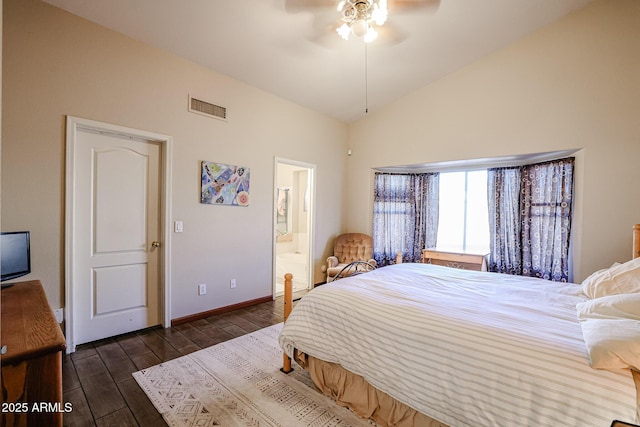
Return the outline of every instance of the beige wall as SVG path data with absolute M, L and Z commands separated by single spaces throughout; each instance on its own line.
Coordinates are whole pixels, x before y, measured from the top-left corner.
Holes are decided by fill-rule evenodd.
M 597 0 L 587 7 L 414 93 L 350 126 L 350 147 L 354 154 L 348 158 L 349 190 L 347 228 L 352 231 L 371 232 L 372 167 L 479 158 L 580 148 L 577 158 L 574 234 L 575 280 L 581 280 L 594 270 L 631 257 L 632 224 L 640 222 L 640 192 L 636 187 L 640 177 L 640 1 L 634 0 Z
M 554 24 L 408 96 L 354 124 L 348 126 L 174 56 L 132 40 L 35 0 L 4 0 L 2 99 L 2 230 L 27 229 L 32 231 L 33 273 L 24 279 L 42 279 L 53 308 L 64 306 L 64 121 L 66 114 L 171 135 L 174 142 L 172 220 L 184 220 L 185 233 L 173 235 L 171 276 L 174 318 L 271 294 L 273 156 L 316 164 L 315 282 L 323 280 L 320 268 L 331 249 L 332 238 L 341 231 L 371 232 L 372 167 L 508 155 L 579 148 L 576 178 L 576 215 L 573 232 L 577 280 L 595 269 L 630 257 L 631 225 L 640 221 L 640 199 L 634 185 L 640 176 L 640 65 L 640 3 L 636 0 L 600 0 Z M 251 168 L 251 204 L 247 209 L 199 205 L 198 188 L 200 159 L 245 165 Z M 229 120 L 225 123 L 186 112 L 188 93 L 228 108 Z M 208 283 L 207 297 L 196 297 L 196 285 Z M 237 278 L 238 288 L 231 292 L 228 279 Z M 336 153 L 344 153 L 344 162 L 336 161 Z M 353 156 L 346 158 L 346 147 L 352 148 Z
M 343 185 L 346 175 L 346 157 L 347 125 L 206 69 L 188 61 L 140 43 L 41 2 L 33 0 L 5 0 L 4 7 L 2 170 L 2 230 L 31 229 L 33 273 L 24 279 L 41 279 L 53 308 L 64 306 L 64 242 L 65 116 L 70 115 L 173 136 L 172 220 L 184 220 L 184 234 L 172 234 L 172 318 L 178 317 L 271 295 L 274 156 L 317 165 L 316 195 L 317 201 L 314 259 L 317 283 L 325 278 L 320 269 L 327 255 L 327 243 L 344 225 Z M 251 202 L 248 208 L 204 205 L 199 203 L 199 163 L 202 159 L 246 166 L 251 170 Z M 228 122 L 207 118 L 187 112 L 187 94 L 227 107 Z M 197 297 L 198 283 L 208 283 L 208 295 Z M 230 278 L 237 278 L 237 289 L 230 290 Z M 336 153 L 345 153 L 343 162 Z

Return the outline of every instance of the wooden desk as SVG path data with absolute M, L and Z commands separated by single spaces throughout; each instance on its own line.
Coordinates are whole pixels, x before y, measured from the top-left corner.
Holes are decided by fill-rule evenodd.
M 480 254 L 443 250 L 436 248 L 430 248 L 422 250 L 422 262 L 431 264 L 464 269 L 480 271 L 486 271 L 486 264 L 485 260 L 486 254 Z
M 62 353 L 66 347 L 65 339 L 46 298 L 45 292 L 39 280 L 18 283 L 1 291 L 1 344 L 6 347 L 6 353 L 1 356 L 2 387 L 4 395 L 2 406 L 2 425 L 21 426 L 62 426 L 63 411 L 70 410 L 62 401 Z

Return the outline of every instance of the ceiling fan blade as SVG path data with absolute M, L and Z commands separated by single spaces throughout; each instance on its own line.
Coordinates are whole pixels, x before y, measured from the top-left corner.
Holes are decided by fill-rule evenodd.
M 393 11 L 397 10 L 401 12 L 409 9 L 428 8 L 434 13 L 437 11 L 440 5 L 440 0 L 389 0 L 389 9 L 391 14 Z
M 285 0 L 285 10 L 292 12 L 297 12 L 317 8 L 336 8 L 337 4 L 337 0 Z

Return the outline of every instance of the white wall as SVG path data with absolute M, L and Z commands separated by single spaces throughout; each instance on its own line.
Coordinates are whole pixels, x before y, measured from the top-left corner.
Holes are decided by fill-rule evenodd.
M 27 229 L 32 231 L 32 274 L 23 279 L 41 279 L 53 308 L 64 306 L 64 176 L 65 116 L 70 115 L 173 136 L 172 220 L 184 220 L 184 234 L 172 234 L 172 319 L 271 295 L 274 158 L 279 157 L 317 164 L 316 242 L 313 253 L 316 282 L 322 281 L 324 276 L 320 269 L 327 255 L 327 243 L 344 225 L 344 182 L 346 175 L 346 157 L 347 125 L 216 73 L 183 59 L 143 44 L 36 0 L 6 0 L 4 4 L 2 171 L 2 230 Z M 251 199 L 249 207 L 212 206 L 199 204 L 200 160 L 248 166 L 251 173 Z M 188 94 L 227 108 L 228 122 L 207 118 L 186 111 Z M 208 283 L 208 295 L 197 297 L 198 283 Z M 237 278 L 237 289 L 230 290 L 230 278 Z M 335 153 L 345 153 L 343 162 L 336 158 Z
M 412 94 L 350 126 L 349 146 L 354 154 L 348 158 L 349 182 L 347 227 L 350 231 L 371 232 L 372 168 L 376 167 L 532 153 L 578 148 L 576 174 L 575 220 L 573 230 L 575 262 L 575 280 L 581 280 L 592 271 L 631 258 L 632 225 L 640 221 L 640 199 L 638 195 L 640 142 L 640 0 L 598 0 L 585 8 Z

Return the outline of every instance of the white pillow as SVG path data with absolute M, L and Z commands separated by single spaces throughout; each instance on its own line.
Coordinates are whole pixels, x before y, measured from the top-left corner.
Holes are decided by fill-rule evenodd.
M 598 270 L 593 273 L 583 280 L 582 285 L 582 290 L 588 297 L 592 298 L 593 290 L 597 285 L 599 283 L 604 280 L 605 274 L 609 269 L 607 268 L 605 269 Z
M 629 368 L 640 369 L 640 321 L 626 318 L 590 319 L 581 321 L 582 331 L 589 355 L 590 364 L 593 369 L 624 369 Z
M 619 263 L 614 263 L 611 267 L 598 270 L 594 272 L 582 281 L 583 292 L 589 296 L 588 291 L 599 282 L 604 279 L 605 273 L 612 268 L 621 264 Z
M 580 320 L 587 319 L 600 319 L 625 318 L 640 321 L 640 293 L 634 293 L 630 294 L 620 294 L 607 296 L 593 299 L 577 304 L 577 315 Z
M 583 291 L 589 298 L 596 298 L 610 295 L 632 293 L 636 293 L 640 292 L 640 258 L 636 258 L 623 264 L 614 264 L 611 268 L 597 271 L 585 279 L 582 284 Z

